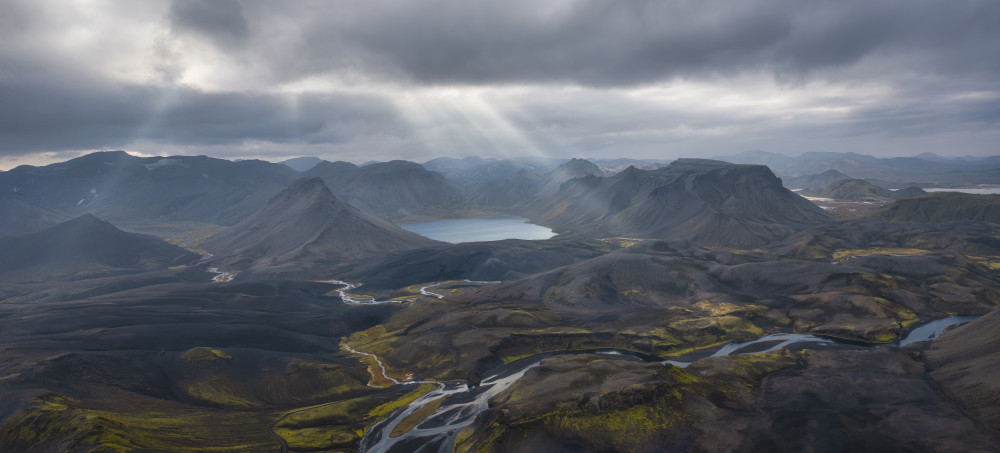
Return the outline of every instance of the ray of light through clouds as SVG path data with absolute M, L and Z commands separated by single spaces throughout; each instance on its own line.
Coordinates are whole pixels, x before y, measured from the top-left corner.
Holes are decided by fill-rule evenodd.
M 946 155 L 995 155 L 1000 137 L 1000 1 L 862 0 L 634 1 L 532 1 L 472 2 L 453 0 L 288 1 L 6 1 L 0 5 L 0 169 L 23 163 L 45 163 L 100 149 L 122 149 L 141 155 L 191 154 L 276 160 L 303 155 L 358 162 L 399 158 L 420 161 L 439 156 L 571 156 L 661 158 L 722 155 L 755 149 L 790 154 L 812 151 L 851 151 L 886 156 L 933 152 Z

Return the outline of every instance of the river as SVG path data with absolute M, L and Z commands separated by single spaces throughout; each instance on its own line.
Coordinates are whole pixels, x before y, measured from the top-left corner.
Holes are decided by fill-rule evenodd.
M 457 432 L 472 423 L 478 414 L 486 410 L 490 399 L 504 390 L 519 379 L 530 369 L 539 365 L 542 359 L 537 356 L 520 360 L 507 365 L 495 374 L 483 380 L 479 387 L 469 390 L 465 384 L 448 384 L 434 383 L 438 388 L 419 398 L 366 431 L 360 445 L 360 452 L 382 453 L 409 452 L 442 453 L 451 453 Z M 813 343 L 819 346 L 826 346 L 839 344 L 830 339 L 807 334 L 773 334 L 754 340 L 730 343 L 722 346 L 710 356 L 717 357 L 738 354 L 751 354 L 762 353 L 784 348 L 797 343 Z M 974 320 L 979 316 L 956 316 L 933 321 L 914 329 L 895 345 L 901 346 L 934 339 L 949 326 L 961 324 Z M 445 398 L 438 409 L 409 431 L 395 438 L 389 436 L 393 429 L 409 415 L 440 398 Z M 644 359 L 628 351 L 608 350 L 596 350 L 592 352 L 630 357 L 637 360 Z M 685 368 L 692 362 L 681 359 L 661 361 Z M 406 382 L 406 384 L 426 383 L 426 381 Z

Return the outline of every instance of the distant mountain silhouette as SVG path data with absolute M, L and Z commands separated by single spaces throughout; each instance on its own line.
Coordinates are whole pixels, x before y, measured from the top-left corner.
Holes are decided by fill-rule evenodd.
M 304 156 L 281 161 L 280 163 L 300 172 L 304 172 L 310 170 L 323 160 L 314 156 Z
M 60 224 L 40 232 L 27 235 L 0 239 L 0 281 L 42 281 L 96 275 L 118 271 L 144 271 L 191 263 L 200 259 L 200 255 L 167 243 L 153 236 L 124 232 L 107 222 L 88 214 Z
M 407 231 L 373 214 L 360 210 L 332 194 L 319 178 L 309 177 L 298 180 L 276 196 L 263 208 L 237 224 L 212 236 L 201 244 L 204 248 L 232 266 L 244 267 L 261 260 L 275 263 L 295 261 L 302 262 L 325 262 L 340 261 L 440 244 L 440 243 Z
M 811 189 L 825 187 L 841 180 L 850 179 L 852 177 L 836 170 L 828 170 L 822 173 L 813 175 L 808 175 L 796 177 L 786 177 L 782 178 L 784 186 L 793 189 Z
M 758 150 L 727 156 L 715 157 L 728 162 L 765 165 L 784 178 L 819 174 L 833 169 L 850 175 L 856 178 L 877 179 L 892 181 L 896 183 L 923 181 L 927 183 L 939 182 L 960 183 L 1000 183 L 1000 174 L 995 170 L 1000 169 L 1000 157 L 994 156 L 983 158 L 944 158 L 940 156 L 921 155 L 913 157 L 895 157 L 883 158 L 850 152 L 808 152 L 794 157 Z
M 513 211 L 518 212 L 527 206 L 543 202 L 552 197 L 566 181 L 585 176 L 604 176 L 606 172 L 592 162 L 582 159 L 571 159 L 552 170 L 543 174 L 539 174 L 523 168 L 515 174 L 505 179 L 496 179 L 470 182 L 466 184 L 467 201 L 470 207 Z
M 0 193 L 0 237 L 19 235 L 38 232 L 71 218 L 65 214 L 44 206 L 30 199 L 26 196 L 15 192 Z
M 361 209 L 367 210 L 389 219 L 414 219 L 445 216 L 460 205 L 462 197 L 458 189 L 438 174 L 427 170 L 419 164 L 397 160 L 396 161 L 376 163 L 361 167 L 345 162 L 321 162 L 303 175 L 321 178 L 334 194 Z

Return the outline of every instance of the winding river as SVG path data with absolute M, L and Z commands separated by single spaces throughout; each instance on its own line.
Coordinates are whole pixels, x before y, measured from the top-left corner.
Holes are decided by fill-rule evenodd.
M 429 392 L 366 431 L 360 445 L 360 452 L 407 452 L 446 453 L 452 451 L 457 432 L 472 423 L 478 414 L 486 410 L 490 399 L 504 390 L 519 379 L 530 369 L 539 365 L 542 359 L 536 356 L 511 363 L 492 376 L 482 380 L 479 387 L 470 389 L 464 384 L 445 384 L 433 382 L 438 388 Z M 753 354 L 773 351 L 799 343 L 812 343 L 818 346 L 825 346 L 838 344 L 830 339 L 807 334 L 773 334 L 754 340 L 726 344 L 710 356 L 715 357 L 728 356 L 734 354 Z M 934 339 L 949 326 L 962 324 L 974 320 L 979 316 L 956 316 L 930 322 L 913 330 L 903 339 L 895 344 L 900 346 Z M 397 437 L 391 437 L 392 432 L 406 417 L 438 399 L 443 399 L 436 410 L 413 428 Z M 628 351 L 609 350 L 592 351 L 605 354 L 627 356 L 642 360 Z M 692 361 L 667 360 L 660 362 L 682 367 L 689 366 Z M 426 381 L 410 381 L 403 384 L 429 383 Z
M 342 287 L 336 290 L 344 303 L 352 305 L 369 305 L 389 303 L 398 303 L 410 301 L 416 298 L 417 296 L 409 298 L 378 300 L 374 297 L 369 296 L 357 297 L 349 295 L 348 292 L 361 286 L 360 284 L 355 284 L 340 280 L 326 280 L 327 283 L 342 285 Z M 425 285 L 418 289 L 420 296 L 438 298 L 440 299 L 446 297 L 442 294 L 429 290 L 445 284 L 449 282 L 439 282 Z M 460 281 L 470 285 L 482 285 L 496 283 L 496 281 L 476 281 L 465 279 Z

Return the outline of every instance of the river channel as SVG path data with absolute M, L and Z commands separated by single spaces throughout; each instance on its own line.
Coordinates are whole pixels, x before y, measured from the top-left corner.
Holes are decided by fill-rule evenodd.
M 513 362 L 505 366 L 495 374 L 482 380 L 480 386 L 470 390 L 465 384 L 446 384 L 435 383 L 438 387 L 396 412 L 367 431 L 361 441 L 360 451 L 372 453 L 418 452 L 431 453 L 446 453 L 452 451 L 457 432 L 472 423 L 478 414 L 486 410 L 490 399 L 504 390 L 519 379 L 530 369 L 539 365 L 543 358 L 562 354 L 545 354 Z M 735 354 L 755 354 L 781 349 L 797 343 L 809 343 L 819 347 L 830 346 L 840 344 L 830 339 L 807 334 L 773 334 L 754 340 L 725 344 L 710 356 L 717 357 Z M 979 316 L 957 316 L 933 321 L 914 329 L 904 338 L 895 344 L 901 346 L 916 342 L 933 340 L 948 327 L 972 321 Z M 428 404 L 443 398 L 440 407 L 416 426 L 398 437 L 390 437 L 392 430 L 408 416 Z M 587 351 L 599 353 L 624 356 L 636 360 L 648 360 L 629 351 L 609 350 Z M 678 359 L 661 361 L 686 368 L 693 360 Z M 419 382 L 406 382 L 413 385 Z

